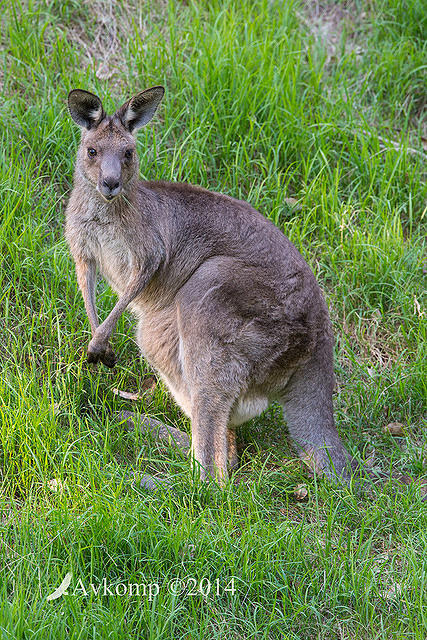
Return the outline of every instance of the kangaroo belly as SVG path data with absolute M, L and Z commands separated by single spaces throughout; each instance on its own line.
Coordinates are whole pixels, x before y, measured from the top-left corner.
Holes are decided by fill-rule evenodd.
M 184 380 L 180 352 L 179 336 L 176 317 L 176 311 L 174 307 L 169 307 L 159 310 L 144 308 L 136 305 L 132 308 L 139 318 L 137 333 L 137 341 L 143 355 L 149 363 L 160 375 L 170 390 L 176 401 L 186 414 L 190 416 L 190 394 Z
M 238 426 L 259 415 L 268 407 L 269 403 L 267 396 L 245 393 L 238 398 L 233 407 L 230 415 L 229 422 L 230 426 Z
M 135 309 L 139 316 L 140 320 L 137 331 L 137 341 L 142 353 L 149 363 L 156 370 L 163 380 L 177 403 L 186 414 L 191 418 L 191 393 L 184 375 L 181 354 L 181 347 L 175 309 L 167 309 L 153 313 L 145 310 Z M 237 426 L 259 415 L 267 408 L 270 403 L 268 397 L 258 393 L 247 392 L 239 397 L 234 404 L 229 420 L 229 426 Z

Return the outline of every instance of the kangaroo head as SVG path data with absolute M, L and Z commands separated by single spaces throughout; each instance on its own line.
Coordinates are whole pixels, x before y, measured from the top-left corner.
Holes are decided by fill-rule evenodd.
M 121 106 L 114 115 L 108 116 L 104 111 L 101 100 L 95 95 L 84 90 L 76 89 L 71 91 L 68 97 L 68 106 L 71 117 L 82 129 L 81 143 L 78 153 L 77 168 L 86 180 L 91 183 L 104 199 L 110 201 L 119 196 L 126 187 L 139 173 L 135 139 L 134 135 L 138 129 L 148 123 L 152 118 L 164 94 L 164 87 L 156 86 L 139 93 Z

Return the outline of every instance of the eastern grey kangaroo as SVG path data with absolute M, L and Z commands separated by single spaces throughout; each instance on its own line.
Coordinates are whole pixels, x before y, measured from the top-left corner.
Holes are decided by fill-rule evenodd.
M 339 438 L 333 419 L 333 339 L 327 306 L 312 271 L 292 243 L 273 224 L 248 203 L 189 184 L 140 181 L 135 132 L 151 120 L 163 96 L 164 88 L 157 85 L 138 94 L 122 105 L 113 116 L 105 113 L 100 98 L 82 89 L 72 90 L 68 98 L 69 113 L 82 130 L 74 176 L 74 187 L 66 210 L 66 232 L 93 335 L 88 347 L 88 361 L 114 367 L 115 357 L 109 341 L 120 314 L 129 306 L 138 319 L 137 342 L 145 358 L 159 374 L 182 409 L 191 419 L 192 457 L 200 466 L 201 478 L 216 477 L 222 483 L 237 463 L 234 427 L 260 414 L 274 400 L 282 404 L 290 435 L 300 454 L 318 471 L 330 477 L 347 477 L 350 459 Z M 95 279 L 97 267 L 118 295 L 118 302 L 103 323 L 98 322 L 95 299 Z

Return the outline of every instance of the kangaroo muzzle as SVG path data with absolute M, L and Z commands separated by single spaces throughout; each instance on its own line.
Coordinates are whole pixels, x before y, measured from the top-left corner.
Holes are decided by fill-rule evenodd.
M 110 200 L 117 196 L 121 193 L 122 187 L 121 180 L 114 178 L 103 178 L 98 186 L 98 189 L 102 196 L 108 200 Z
M 101 169 L 99 178 L 97 188 L 100 193 L 105 199 L 110 200 L 116 197 L 121 193 L 122 189 L 121 162 L 115 157 L 111 157 L 105 159 L 101 166 Z

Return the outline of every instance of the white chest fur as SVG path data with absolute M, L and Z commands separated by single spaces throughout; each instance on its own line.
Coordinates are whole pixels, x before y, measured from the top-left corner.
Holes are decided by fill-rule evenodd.
M 93 257 L 100 272 L 117 293 L 122 293 L 126 288 L 130 278 L 133 262 L 132 255 L 128 248 L 126 241 L 117 231 L 117 227 L 106 223 L 105 224 L 94 221 L 88 221 L 87 227 L 87 236 L 86 245 Z

